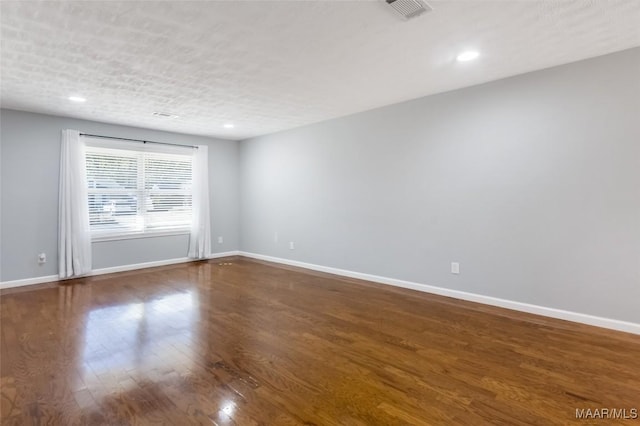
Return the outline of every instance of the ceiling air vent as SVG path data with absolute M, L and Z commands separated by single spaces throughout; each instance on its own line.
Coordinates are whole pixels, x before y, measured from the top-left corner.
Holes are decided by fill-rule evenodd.
M 409 19 L 414 18 L 432 10 L 432 8 L 422 0 L 386 0 L 387 4 L 388 4 L 399 14 L 405 19 Z
M 179 117 L 177 115 L 163 112 L 153 112 L 153 115 L 157 117 L 164 118 L 170 118 L 174 119 Z

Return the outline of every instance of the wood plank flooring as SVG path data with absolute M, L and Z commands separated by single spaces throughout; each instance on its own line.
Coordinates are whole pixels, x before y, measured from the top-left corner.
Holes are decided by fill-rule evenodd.
M 520 425 L 591 424 L 576 418 L 576 408 L 640 410 L 640 336 L 622 333 L 401 289 L 237 258 L 179 265 L 83 279 L 1 293 L 1 346 L 0 351 L 1 421 L 2 425 L 144 425 L 148 424 L 285 425 Z M 640 424 L 640 420 L 619 420 L 619 424 Z M 617 420 L 605 419 L 596 424 L 613 424 Z

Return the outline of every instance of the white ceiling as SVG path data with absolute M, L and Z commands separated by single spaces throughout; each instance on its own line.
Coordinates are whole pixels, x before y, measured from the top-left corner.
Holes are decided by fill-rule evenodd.
M 283 1 L 151 2 L 145 1 L 1 2 L 1 99 L 2 107 L 166 130 L 238 139 L 274 132 L 436 93 L 621 50 L 640 45 L 640 0 L 472 1 L 429 1 L 434 11 L 405 23 L 381 0 L 366 1 Z M 455 55 L 468 47 L 481 51 L 481 58 L 471 63 L 456 63 Z M 152 116 L 153 111 L 174 113 L 180 118 L 165 119 Z M 85 104 L 75 104 L 66 99 L 73 94 L 88 98 Z M 235 123 L 235 129 L 223 129 L 224 123 Z

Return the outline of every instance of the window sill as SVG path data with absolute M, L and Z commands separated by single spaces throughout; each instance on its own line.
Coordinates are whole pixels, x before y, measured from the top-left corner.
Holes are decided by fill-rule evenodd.
M 96 235 L 92 235 L 91 240 L 93 242 L 99 242 L 112 241 L 134 239 L 150 238 L 181 235 L 186 235 L 190 234 L 190 230 L 173 230 L 171 231 L 147 232 L 120 234 Z

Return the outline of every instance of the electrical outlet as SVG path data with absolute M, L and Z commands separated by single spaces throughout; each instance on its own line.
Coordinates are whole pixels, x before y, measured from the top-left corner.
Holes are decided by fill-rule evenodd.
M 46 263 L 46 253 L 39 253 L 38 256 L 38 264 L 42 264 Z
M 274 243 L 278 243 L 279 241 L 279 236 L 277 231 L 275 232 L 274 233 Z
M 222 244 L 223 242 L 223 238 L 222 236 L 218 236 L 218 239 L 217 240 L 219 244 Z
M 292 240 L 289 244 L 289 246 L 290 250 L 294 250 L 295 249 L 295 245 L 293 241 Z
M 457 262 L 452 262 L 451 265 L 451 273 L 454 274 L 459 274 L 460 272 L 460 264 Z

